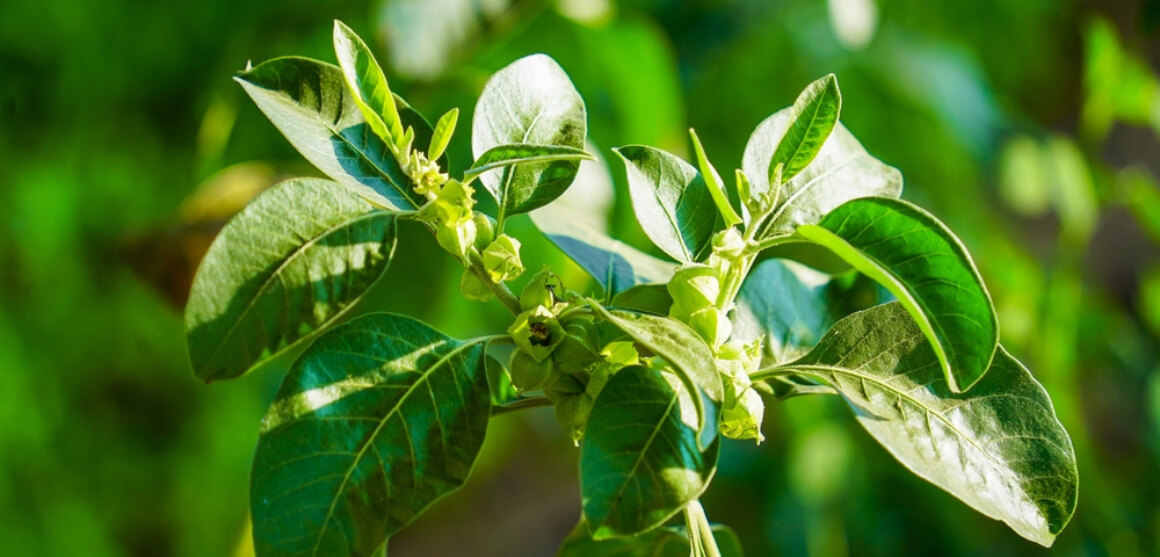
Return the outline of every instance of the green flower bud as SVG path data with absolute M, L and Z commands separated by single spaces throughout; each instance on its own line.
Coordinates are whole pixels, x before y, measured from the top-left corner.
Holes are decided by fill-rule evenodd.
M 514 279 L 523 273 L 524 269 L 520 257 L 520 242 L 506 234 L 502 234 L 486 247 L 482 253 L 483 265 L 494 283 L 499 283 Z
M 585 388 L 585 392 L 595 400 L 597 398 L 615 370 L 619 370 L 619 367 L 611 364 L 592 366 L 588 382 Z
M 764 439 L 760 431 L 764 410 L 764 403 L 759 394 L 753 389 L 749 374 L 760 367 L 761 355 L 761 339 L 747 345 L 742 345 L 736 342 L 727 342 L 719 348 L 716 363 L 724 383 L 725 398 L 718 430 L 725 436 L 734 439 L 752 439 L 759 443 Z
M 556 405 L 556 417 L 561 426 L 570 436 L 574 444 L 578 446 L 583 436 L 583 431 L 591 412 L 595 399 L 585 393 L 564 396 Z
M 460 290 L 463 296 L 470 300 L 484 302 L 490 300 L 493 296 L 492 292 L 481 278 L 472 269 L 464 269 L 461 278 Z
M 679 268 L 667 285 L 667 289 L 678 309 L 678 313 L 686 314 L 715 305 L 720 293 L 720 277 L 717 270 L 707 265 L 699 264 L 686 264 Z
M 551 359 L 546 359 L 541 362 L 537 362 L 530 356 L 520 350 L 515 350 L 512 355 L 510 365 L 512 383 L 519 391 L 526 391 L 538 389 L 552 382 L 555 369 Z
M 730 227 L 715 233 L 712 239 L 713 252 L 729 259 L 736 259 L 742 255 L 746 246 L 744 239 L 739 231 L 734 227 Z
M 474 221 L 476 229 L 476 236 L 474 246 L 479 253 L 482 253 L 486 248 L 494 240 L 494 230 L 496 222 L 493 218 L 486 214 L 481 212 L 474 212 L 472 219 Z
M 569 373 L 579 371 L 598 361 L 602 360 L 599 349 L 599 338 L 595 323 L 588 317 L 576 317 L 568 320 L 564 325 L 564 337 L 560 344 L 553 353 L 553 358 L 562 372 Z
M 685 320 L 687 324 L 703 338 L 710 345 L 716 347 L 728 339 L 732 332 L 732 325 L 728 318 L 714 307 L 709 307 L 691 313 Z
M 468 218 L 457 221 L 445 221 L 439 224 L 436 230 L 436 239 L 440 246 L 450 253 L 456 256 L 462 261 L 466 261 L 468 247 L 473 245 L 476 234 L 475 224 L 472 219 Z
M 563 373 L 558 373 L 553 381 L 544 387 L 544 394 L 555 403 L 570 395 L 574 395 L 586 392 L 586 384 L 579 378 L 573 374 Z
M 564 290 L 561 280 L 545 266 L 541 271 L 532 277 L 521 293 L 520 298 L 521 308 L 527 311 L 539 306 L 552 307 L 563 294 Z
M 558 344 L 563 340 L 564 332 L 556 316 L 543 306 L 538 307 L 524 312 L 517 316 L 515 320 L 508 330 L 516 346 L 533 358 L 537 362 L 541 362 L 548 357 Z

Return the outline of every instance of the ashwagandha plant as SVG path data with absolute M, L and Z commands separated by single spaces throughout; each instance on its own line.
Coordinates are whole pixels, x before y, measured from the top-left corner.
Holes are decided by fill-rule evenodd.
M 339 65 L 295 57 L 273 59 L 239 73 L 236 79 L 267 117 L 308 160 L 333 179 L 291 179 L 260 195 L 225 227 L 200 265 L 185 316 L 193 369 L 206 382 L 237 377 L 294 345 L 314 339 L 293 365 L 262 423 L 251 478 L 252 531 L 258 556 L 371 555 L 433 502 L 465 484 L 493 415 L 551 404 L 564 431 L 579 448 L 582 519 L 560 548 L 560 555 L 740 555 L 740 544 L 727 527 L 711 526 L 699 501 L 714 475 L 723 437 L 760 442 L 764 403 L 799 395 L 839 394 L 861 425 L 908 469 L 1030 540 L 1049 547 L 1075 511 L 1078 481 L 1073 447 L 1045 392 L 1028 371 L 998 344 L 998 324 L 990 297 L 964 246 L 940 220 L 900 198 L 901 173 L 871 157 L 838 121 L 842 98 L 833 74 L 808 85 L 795 102 L 758 125 L 734 174 L 740 203 L 736 207 L 693 131 L 696 166 L 654 147 L 632 145 L 614 149 L 625 164 L 635 215 L 650 239 L 678 264 L 662 261 L 603 235 L 550 203 L 568 188 L 585 158 L 586 107 L 562 68 L 544 54 L 521 58 L 492 76 L 481 93 L 471 126 L 474 163 L 458 178 L 449 177 L 445 149 L 457 125 L 457 108 L 433 125 L 391 90 L 370 49 L 347 26 L 335 22 L 334 43 Z M 393 256 L 398 220 L 420 221 L 462 266 L 461 293 L 474 301 L 498 300 L 514 315 L 508 330 L 469 340 L 454 339 L 409 316 L 373 312 L 331 327 L 385 272 Z M 601 284 L 597 298 L 572 291 L 549 268 L 533 274 L 518 296 L 506 285 L 524 273 L 519 241 L 504 232 L 508 218 L 530 211 L 536 226 Z M 758 259 L 763 250 L 794 241 L 824 246 L 878 284 L 892 301 L 849 313 L 850 275 L 829 276 L 785 259 Z M 495 218 L 473 209 L 478 185 L 496 198 Z M 506 367 L 492 355 L 511 351 Z M 665 526 L 683 512 L 684 526 Z

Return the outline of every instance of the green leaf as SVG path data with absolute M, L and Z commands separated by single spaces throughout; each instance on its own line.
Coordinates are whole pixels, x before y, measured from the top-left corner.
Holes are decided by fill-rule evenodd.
M 481 154 L 472 166 L 464 174 L 464 179 L 470 179 L 495 169 L 542 162 L 565 161 L 596 160 L 593 156 L 583 150 L 567 146 L 560 146 L 525 144 L 507 144 L 494 147 Z
M 610 379 L 593 406 L 580 454 L 580 477 L 583 514 L 594 539 L 636 535 L 659 526 L 700 496 L 707 486 L 715 470 L 720 443 L 715 439 L 703 452 L 698 445 L 698 418 L 693 409 L 697 397 L 687 390 L 681 379 L 673 374 L 641 366 L 632 366 L 620 370 Z
M 477 103 L 473 119 L 472 134 L 473 155 L 478 158 L 493 147 L 512 144 L 526 144 L 570 147 L 583 150 L 587 130 L 586 111 L 583 101 L 565 72 L 554 60 L 544 54 L 535 54 L 516 61 L 494 74 L 485 86 Z M 566 190 L 578 172 L 579 162 L 574 159 L 521 165 L 512 168 L 500 175 L 486 174 L 480 177 L 483 184 L 500 206 L 501 217 L 527 212 L 551 202 Z
M 781 177 L 783 181 L 788 181 L 797 175 L 813 161 L 838 122 L 841 106 L 841 97 L 835 74 L 830 74 L 808 85 L 795 101 L 791 109 L 792 122 L 777 145 L 769 163 L 770 173 L 778 164 L 783 165 Z
M 347 88 L 341 70 L 336 66 L 304 58 L 286 57 L 273 59 L 239 74 L 235 78 L 259 108 L 302 155 L 325 174 L 379 206 L 397 210 L 411 210 L 421 205 L 424 200 L 413 192 L 413 183 L 402 170 L 388 146 L 366 122 L 354 98 Z M 404 124 L 417 125 L 423 118 L 407 107 L 398 107 Z M 417 128 L 416 134 L 430 134 L 430 125 L 425 130 Z
M 836 388 L 849 403 L 861 425 L 909 470 L 945 490 L 987 516 L 1005 522 L 1022 537 L 1049 547 L 1075 511 L 1078 478 L 1075 457 L 1070 439 L 1057 418 L 1046 392 L 1021 364 L 1000 348 L 988 373 L 968 394 L 952 393 L 939 370 L 939 362 L 924 335 L 900 304 L 892 303 L 856 313 L 838 322 L 811 353 L 776 370 L 810 375 Z
M 793 261 L 780 259 L 768 259 L 755 266 L 747 276 L 737 297 L 731 317 L 733 332 L 732 339 L 746 344 L 764 336 L 764 349 L 763 362 L 768 365 L 782 363 L 806 353 L 836 320 L 829 302 L 828 292 L 832 280 L 830 276 Z
M 563 208 L 553 204 L 530 213 L 531 219 L 538 229 L 554 244 L 594 278 L 605 291 L 615 295 L 639 285 L 650 284 L 663 284 L 671 278 L 677 265 L 656 258 L 590 227 Z
M 631 145 L 613 149 L 625 163 L 634 213 L 643 230 L 660 249 L 678 261 L 694 262 L 708 249 L 720 219 L 720 214 L 706 181 L 696 169 L 678 157 L 662 150 L 647 146 Z
M 856 198 L 870 196 L 899 197 L 902 189 L 902 177 L 898 170 L 879 161 L 871 156 L 845 127 L 838 122 L 821 147 L 812 162 L 791 179 L 783 183 L 776 208 L 763 227 L 763 234 L 755 239 L 759 240 L 770 235 L 791 233 L 798 225 L 817 223 L 826 213 L 846 201 Z M 743 156 L 743 171 L 748 178 L 752 195 L 766 195 L 770 189 L 769 177 L 773 168 L 770 164 L 776 150 L 796 116 L 794 107 L 788 107 L 774 114 L 762 122 L 751 135 Z M 751 217 L 748 208 L 743 205 L 747 222 Z
M 688 557 L 690 553 L 689 540 L 684 528 L 674 526 L 655 529 L 631 538 L 614 538 L 597 541 L 591 538 L 587 524 L 581 521 L 563 542 L 557 557 Z M 735 532 L 727 526 L 717 524 L 712 526 L 713 535 L 721 552 L 721 557 L 743 557 L 742 546 Z
M 429 147 L 427 152 L 428 158 L 432 160 L 437 159 L 443 155 L 454 133 L 458 118 L 459 108 L 453 108 L 440 117 L 433 131 L 432 137 L 429 142 Z
M 883 198 L 864 198 L 848 202 L 835 209 L 817 224 L 798 228 L 798 235 L 826 247 L 860 271 L 884 286 L 902 302 L 931 342 L 952 390 L 962 392 L 971 388 L 985 373 L 998 346 L 998 321 L 989 295 L 968 253 L 956 236 L 932 215 L 905 201 Z
M 725 227 L 731 227 L 741 223 L 742 219 L 733 208 L 728 198 L 723 180 L 708 158 L 701 142 L 694 129 L 690 128 L 689 133 L 693 143 L 701 175 L 706 181 L 708 189 L 715 203 L 725 222 Z
M 403 137 L 403 127 L 387 79 L 372 53 L 360 37 L 340 20 L 334 20 L 333 39 L 336 56 L 343 73 L 350 92 L 366 121 L 377 135 L 388 143 L 397 142 Z
M 724 388 L 715 364 L 712 350 L 693 329 L 678 320 L 663 316 L 617 311 L 610 311 L 594 301 L 589 300 L 589 304 L 599 316 L 622 331 L 653 354 L 659 356 L 672 365 L 689 392 L 699 394 L 691 398 L 699 419 L 702 447 L 707 446 L 716 436 L 719 411 L 724 398 Z
M 331 556 L 368 555 L 435 501 L 463 485 L 471 471 L 484 438 L 491 406 L 485 360 L 485 338 L 460 343 L 413 319 L 394 314 L 369 314 L 345 324 L 320 338 L 295 362 L 264 419 L 252 471 L 251 496 L 256 554 L 260 556 Z
M 261 194 L 225 226 L 209 249 L 193 281 L 185 318 L 191 359 L 195 375 L 207 381 L 237 377 L 262 362 L 329 326 L 357 301 L 385 271 L 393 254 L 397 232 L 393 213 L 375 210 L 371 204 L 329 180 L 300 178 L 286 181 Z

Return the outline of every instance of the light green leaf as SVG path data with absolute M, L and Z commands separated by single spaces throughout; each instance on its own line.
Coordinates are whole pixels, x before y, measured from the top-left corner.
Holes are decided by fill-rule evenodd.
M 536 54 L 519 59 L 493 75 L 485 86 L 477 103 L 473 119 L 472 134 L 473 155 L 478 158 L 493 147 L 511 144 L 562 146 L 583 149 L 587 130 L 586 111 L 583 101 L 565 72 L 548 55 Z M 510 169 L 501 175 L 487 174 L 480 177 L 483 185 L 496 199 L 500 207 L 501 218 L 529 211 L 549 203 L 565 191 L 577 174 L 579 161 L 566 160 L 521 165 Z
M 706 182 L 708 190 L 725 222 L 725 226 L 731 227 L 741 223 L 742 219 L 737 214 L 728 198 L 723 180 L 708 158 L 701 142 L 694 129 L 690 128 L 689 133 L 693 143 L 696 156 L 701 175 Z
M 709 247 L 720 220 L 720 214 L 705 180 L 696 169 L 678 157 L 662 150 L 647 146 L 631 145 L 613 149 L 625 163 L 634 212 L 640 225 L 652 241 L 663 251 L 678 261 L 695 262 Z
M 369 48 L 355 32 L 339 20 L 334 20 L 333 41 L 337 59 L 351 93 L 365 120 L 379 137 L 389 143 L 397 143 L 403 136 L 403 126 L 385 75 Z
M 459 108 L 453 108 L 441 116 L 434 128 L 427 153 L 428 158 L 432 160 L 437 159 L 443 155 L 454 133 L 458 118 Z
M 474 163 L 464 174 L 464 179 L 470 179 L 495 169 L 544 162 L 565 161 L 596 160 L 593 156 L 583 150 L 567 146 L 538 145 L 530 144 L 507 144 L 494 147 L 481 154 Z
M 262 111 L 300 153 L 325 174 L 379 206 L 399 210 L 412 210 L 424 201 L 413 192 L 413 183 L 402 170 L 387 145 L 366 122 L 354 98 L 346 87 L 342 71 L 336 66 L 304 58 L 287 57 L 270 60 L 234 77 Z M 400 117 L 406 125 L 418 125 L 423 117 L 400 106 Z M 430 134 L 430 125 L 424 130 L 418 128 L 417 134 Z
M 860 271 L 884 286 L 902 302 L 931 342 L 952 390 L 962 392 L 971 388 L 985 373 L 998 346 L 998 321 L 989 295 L 966 249 L 948 228 L 929 213 L 907 202 L 885 198 L 863 198 L 846 203 L 831 212 L 816 225 L 801 226 L 797 231 L 800 236 L 826 247 Z
M 594 403 L 580 454 L 581 488 L 583 515 L 595 540 L 640 534 L 661 525 L 702 493 L 713 475 L 720 445 L 716 439 L 702 451 L 698 444 L 698 418 L 693 409 L 696 398 L 674 374 L 640 366 L 623 368 L 611 378 Z
M 587 524 L 580 522 L 563 542 L 557 557 L 688 557 L 690 553 L 689 540 L 684 528 L 675 526 L 658 528 L 631 538 L 614 538 L 596 541 L 590 537 Z M 727 526 L 717 524 L 712 526 L 713 535 L 721 552 L 721 557 L 743 557 L 742 546 L 735 532 Z
M 252 473 L 251 498 L 256 553 L 260 556 L 369 556 L 391 536 L 438 499 L 460 487 L 467 480 L 483 441 L 491 407 L 485 360 L 485 339 L 458 342 L 411 318 L 390 314 L 370 314 L 349 322 L 318 339 L 294 364 L 264 419 Z
M 939 370 L 939 362 L 924 335 L 900 304 L 893 303 L 858 312 L 838 322 L 809 355 L 773 370 L 758 372 L 755 377 L 772 376 L 782 372 L 807 374 L 836 388 L 850 404 L 860 424 L 909 470 L 945 490 L 987 516 L 1005 522 L 1020 536 L 1049 547 L 1075 511 L 1078 479 L 1075 456 L 1070 439 L 1057 418 L 1046 392 L 1021 364 L 1000 348 L 986 376 L 967 394 L 952 393 Z
M 781 176 L 782 181 L 788 181 L 797 175 L 814 160 L 837 123 L 841 107 L 841 97 L 835 74 L 830 74 L 815 81 L 806 87 L 790 109 L 792 122 L 777 145 L 768 166 L 771 172 L 779 164 L 783 165 Z
M 845 127 L 837 123 L 812 162 L 781 187 L 778 206 L 766 222 L 759 240 L 770 235 L 790 233 L 799 225 L 817 223 L 826 213 L 846 201 L 856 198 L 870 196 L 899 197 L 902 189 L 902 177 L 898 170 L 883 163 L 871 156 Z M 770 165 L 773 155 L 795 118 L 794 107 L 788 107 L 774 114 L 762 122 L 751 135 L 743 156 L 743 171 L 748 178 L 752 195 L 765 195 L 770 189 L 769 176 L 773 169 Z M 743 206 L 746 219 L 752 218 L 747 207 Z
M 328 326 L 354 304 L 385 271 L 394 252 L 396 230 L 394 214 L 376 210 L 371 204 L 330 180 L 302 178 L 287 181 L 260 195 L 224 227 L 209 249 L 193 281 L 185 318 L 191 359 L 195 374 L 206 381 L 236 377 Z
M 708 446 L 716 436 L 719 411 L 724 398 L 724 387 L 715 365 L 712 350 L 693 329 L 678 320 L 663 316 L 609 310 L 590 299 L 589 304 L 599 316 L 622 331 L 653 354 L 659 356 L 672 365 L 688 391 L 699 395 L 691 398 L 699 420 L 701 437 L 699 441 L 702 447 Z

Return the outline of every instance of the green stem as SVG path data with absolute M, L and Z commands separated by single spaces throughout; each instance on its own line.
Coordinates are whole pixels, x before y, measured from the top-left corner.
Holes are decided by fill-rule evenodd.
M 553 405 L 552 401 L 544 396 L 523 398 L 492 407 L 491 414 L 493 416 L 514 412 L 525 409 Z
M 483 282 L 496 297 L 514 315 L 520 314 L 522 310 L 519 300 L 506 284 L 493 282 L 485 270 L 480 256 L 472 250 L 469 254 L 470 268 Z
M 684 511 L 692 555 L 703 555 L 707 557 L 722 557 L 713 534 L 711 527 L 704 510 L 698 499 L 694 500 L 685 507 Z

